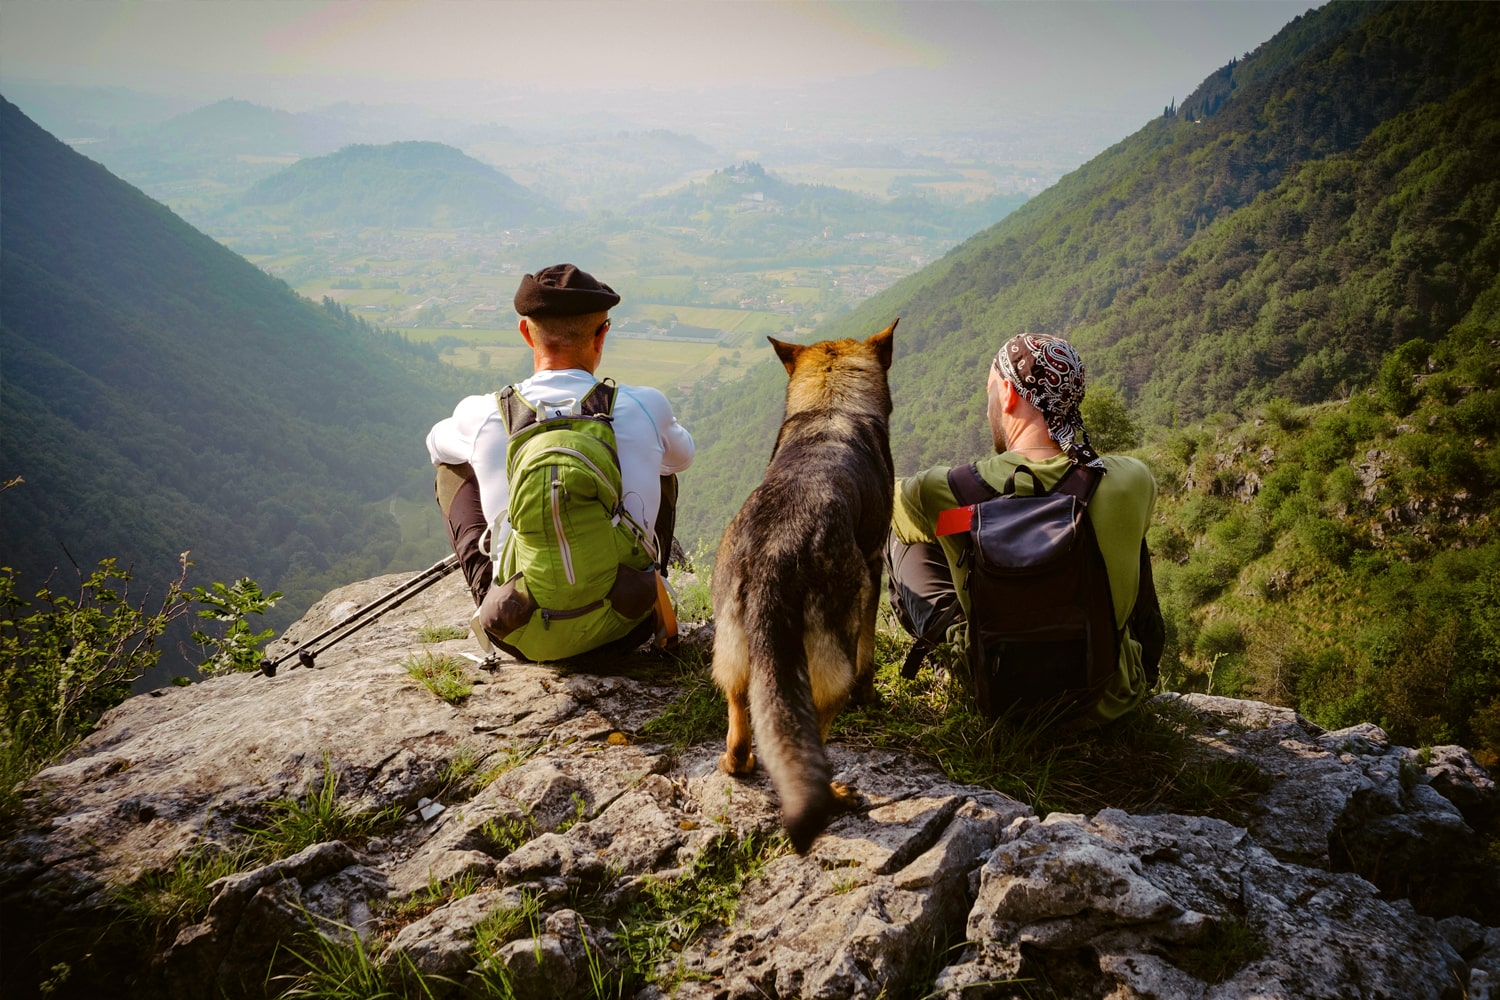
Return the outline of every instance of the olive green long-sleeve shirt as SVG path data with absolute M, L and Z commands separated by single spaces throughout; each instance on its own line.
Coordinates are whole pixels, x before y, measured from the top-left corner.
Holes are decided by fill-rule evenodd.
M 1126 624 L 1134 608 L 1139 587 L 1140 547 L 1152 515 L 1157 492 L 1154 479 L 1144 463 L 1128 456 L 1104 456 L 1106 470 L 1087 509 L 1108 572 L 1117 628 L 1121 629 L 1119 669 L 1089 714 L 1097 724 L 1118 718 L 1145 698 L 1150 689 L 1142 662 L 1140 643 L 1132 636 Z M 898 481 L 893 520 L 894 533 L 906 544 L 937 541 L 945 553 L 965 619 L 948 638 L 967 649 L 967 620 L 969 612 L 968 564 L 958 565 L 964 535 L 936 536 L 934 528 L 939 512 L 959 506 L 947 482 L 948 467 L 936 467 Z M 1041 461 L 1027 459 L 1013 451 L 981 458 L 976 465 L 982 478 L 999 491 L 1020 463 L 1029 467 L 1047 490 L 1052 490 L 1070 467 L 1065 455 Z

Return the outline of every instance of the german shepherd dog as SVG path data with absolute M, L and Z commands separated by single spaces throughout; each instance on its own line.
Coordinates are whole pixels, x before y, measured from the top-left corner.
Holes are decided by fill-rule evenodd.
M 712 576 L 712 604 L 716 624 L 712 675 L 728 701 L 727 747 L 719 767 L 732 776 L 753 771 L 752 734 L 780 799 L 782 823 L 798 853 L 805 853 L 836 812 L 856 800 L 851 789 L 833 784 L 824 746 L 831 722 L 852 694 L 873 699 L 874 637 L 882 564 L 881 554 L 891 520 L 895 484 L 888 425 L 892 405 L 888 382 L 896 322 L 865 341 L 845 339 L 798 346 L 768 338 L 789 374 L 785 415 L 763 482 L 752 492 L 722 537 Z

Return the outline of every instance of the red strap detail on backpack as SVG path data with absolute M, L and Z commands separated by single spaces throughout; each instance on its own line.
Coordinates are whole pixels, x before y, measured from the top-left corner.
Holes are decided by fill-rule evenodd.
M 967 532 L 971 529 L 974 513 L 974 505 L 943 510 L 939 512 L 936 522 L 935 533 L 938 537 Z

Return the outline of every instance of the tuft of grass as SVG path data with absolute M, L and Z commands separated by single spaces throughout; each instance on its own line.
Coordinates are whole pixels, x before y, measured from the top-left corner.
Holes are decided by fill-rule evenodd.
M 624 954 L 620 963 L 625 981 L 619 982 L 619 995 L 634 995 L 645 983 L 653 983 L 670 995 L 687 974 L 677 956 L 711 927 L 726 927 L 732 922 L 746 884 L 762 875 L 768 862 L 791 852 L 790 844 L 781 833 L 770 837 L 752 832 L 743 838 L 727 832 L 713 840 L 680 874 L 669 878 L 646 878 L 639 896 L 620 918 L 619 945 Z
M 478 789 L 483 789 L 500 777 L 524 763 L 532 757 L 544 751 L 549 745 L 547 739 L 540 739 L 520 749 L 506 749 L 501 755 L 498 761 L 478 774 L 474 781 Z M 565 746 L 573 742 L 575 738 L 571 737 L 557 745 Z
M 338 799 L 338 779 L 329 755 L 325 753 L 323 774 L 318 788 L 300 800 L 282 799 L 268 803 L 269 815 L 266 825 L 261 827 L 239 827 L 247 835 L 249 856 L 261 863 L 291 856 L 312 845 L 333 841 L 363 841 L 380 829 L 395 824 L 403 813 L 399 805 L 373 812 L 358 812 Z
M 480 750 L 472 744 L 465 742 L 457 747 L 453 756 L 443 767 L 439 776 L 446 788 L 454 788 L 462 785 L 476 773 L 482 758 Z
M 416 893 L 401 902 L 389 905 L 385 912 L 393 916 L 400 925 L 424 916 L 447 903 L 476 893 L 484 879 L 476 873 L 471 872 L 450 880 L 442 881 L 430 876 L 426 889 Z
M 705 622 L 710 620 L 712 616 L 710 581 L 705 575 L 692 575 L 677 585 L 675 608 L 680 622 Z M 696 564 L 703 566 L 701 556 Z
M 144 873 L 131 882 L 114 886 L 110 895 L 123 908 L 125 921 L 150 932 L 153 952 L 170 941 L 181 928 L 200 922 L 206 915 L 214 895 L 211 885 L 220 878 L 245 870 L 252 864 L 251 853 L 244 845 L 228 847 L 213 843 L 204 843 L 177 857 L 169 867 Z
M 571 797 L 574 807 L 572 814 L 563 818 L 556 826 L 555 832 L 562 835 L 579 823 L 587 820 L 588 804 L 585 798 L 581 794 L 574 792 Z
M 1240 918 L 1228 917 L 1215 923 L 1199 941 L 1189 946 L 1173 949 L 1170 958 L 1181 970 L 1210 985 L 1214 985 L 1224 982 L 1249 963 L 1262 957 L 1267 949 L 1264 938 Z
M 647 722 L 641 729 L 641 736 L 670 743 L 678 752 L 698 743 L 722 737 L 726 726 L 726 709 L 724 699 L 711 677 L 709 665 L 702 650 L 690 647 L 676 658 L 675 682 L 682 692 L 661 714 Z
M 334 934 L 323 934 L 309 916 L 312 927 L 301 949 L 280 945 L 272 963 L 274 969 L 284 951 L 299 968 L 296 972 L 268 977 L 267 988 L 273 983 L 287 984 L 273 994 L 282 998 L 306 997 L 321 1000 L 414 1000 L 419 997 L 435 998 L 432 986 L 407 955 L 398 952 L 395 962 L 383 964 L 378 961 L 380 945 L 368 948 L 356 930 L 345 925 L 329 922 L 334 929 Z
M 1202 721 L 1186 706 L 1149 702 L 1106 728 L 1082 731 L 1047 717 L 1011 715 L 992 722 L 980 714 L 968 689 L 966 662 L 952 647 L 939 647 L 913 680 L 901 678 L 898 667 L 909 643 L 883 629 L 876 633 L 877 686 L 882 704 L 848 708 L 837 718 L 830 737 L 853 746 L 899 750 L 928 759 L 954 781 L 993 788 L 1029 805 L 1041 816 L 1057 810 L 1088 814 L 1109 806 L 1140 813 L 1161 805 L 1242 823 L 1256 798 L 1268 788 L 1265 777 L 1251 764 L 1219 754 L 1192 738 Z
M 533 838 L 536 834 L 535 822 L 529 814 L 517 817 L 495 817 L 480 826 L 480 834 L 491 847 L 495 857 L 503 858 Z
M 418 629 L 417 636 L 419 641 L 424 644 L 428 644 L 468 637 L 471 633 L 470 628 L 454 625 L 438 625 L 429 623 Z
M 403 665 L 409 675 L 413 676 L 441 699 L 453 705 L 459 705 L 472 694 L 473 682 L 461 657 L 436 654 L 427 649 L 420 654 L 408 658 Z
M 485 995 L 499 997 L 505 1000 L 519 1000 L 505 966 L 497 960 L 499 952 L 504 945 L 526 934 L 535 939 L 540 933 L 541 897 L 535 893 L 523 890 L 518 904 L 497 909 L 474 926 L 474 954 L 476 964 L 469 974 L 476 976 Z

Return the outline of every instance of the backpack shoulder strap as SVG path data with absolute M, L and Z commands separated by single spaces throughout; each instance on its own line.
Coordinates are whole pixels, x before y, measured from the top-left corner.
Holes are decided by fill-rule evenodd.
M 580 407 L 581 413 L 585 416 L 593 418 L 611 418 L 617 394 L 617 386 L 612 379 L 606 378 L 597 382 L 583 400 Z
M 516 385 L 509 385 L 496 394 L 497 403 L 509 435 L 513 437 L 539 421 L 537 410 L 519 392 Z M 617 387 L 613 380 L 607 378 L 596 383 L 579 405 L 580 414 L 588 418 L 611 420 L 617 393 Z
M 1086 507 L 1103 476 L 1102 470 L 1079 464 L 1073 464 L 1051 492 L 1074 496 Z
M 977 468 L 977 462 L 961 466 L 955 466 L 948 471 L 947 479 L 951 490 L 961 506 L 966 506 L 988 500 L 1000 495 L 998 491 L 981 477 Z
M 516 385 L 508 385 L 496 394 L 497 404 L 509 436 L 513 438 L 538 420 L 536 412 L 518 391 Z

